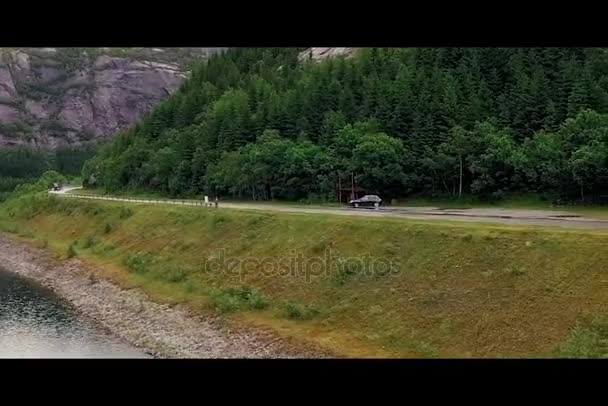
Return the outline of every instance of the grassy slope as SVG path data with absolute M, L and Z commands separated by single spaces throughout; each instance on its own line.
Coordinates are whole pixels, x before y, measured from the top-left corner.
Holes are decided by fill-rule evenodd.
M 104 202 L 84 202 L 57 199 L 43 200 L 20 209 L 0 210 L 0 230 L 11 231 L 48 246 L 64 257 L 72 243 L 78 256 L 103 267 L 108 276 L 127 286 L 140 286 L 160 301 L 188 303 L 202 312 L 224 310 L 229 320 L 272 328 L 282 334 L 318 343 L 345 356 L 393 356 L 490 357 L 549 356 L 557 354 L 597 356 L 603 324 L 596 319 L 608 310 L 607 233 L 453 223 L 428 223 L 397 219 L 358 219 L 330 216 L 250 212 L 180 207 L 126 206 Z M 322 257 L 329 248 L 341 258 L 373 256 L 398 262 L 398 273 L 366 275 L 361 266 L 352 265 L 324 275 L 266 275 L 257 267 L 240 275 L 203 269 L 204 261 L 224 248 L 227 258 L 277 258 L 302 253 L 305 258 Z M 231 289 L 245 286 L 253 291 Z

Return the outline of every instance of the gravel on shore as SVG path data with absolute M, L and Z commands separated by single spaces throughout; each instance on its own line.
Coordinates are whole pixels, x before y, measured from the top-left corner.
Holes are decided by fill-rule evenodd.
M 124 289 L 108 279 L 101 278 L 99 273 L 76 258 L 66 261 L 57 261 L 46 251 L 0 234 L 0 262 L 4 268 L 19 275 L 33 280 L 51 289 L 69 302 L 84 315 L 94 320 L 117 336 L 157 358 L 318 358 L 328 356 L 318 349 L 304 349 L 302 345 L 297 345 L 270 332 L 256 329 L 230 327 L 219 318 L 196 314 L 183 305 L 160 304 L 153 301 L 139 289 Z

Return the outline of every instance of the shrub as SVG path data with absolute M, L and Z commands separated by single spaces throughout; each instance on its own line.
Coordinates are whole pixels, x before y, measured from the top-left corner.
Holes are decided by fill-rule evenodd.
M 247 287 L 246 287 L 224 289 L 216 291 L 211 294 L 211 300 L 220 311 L 229 312 L 240 310 L 254 309 L 259 310 L 267 308 L 270 306 L 270 302 L 266 296 L 258 289 Z
M 580 324 L 575 327 L 571 332 L 567 342 L 559 348 L 559 356 L 566 358 L 604 358 L 608 357 L 608 322 L 604 319 L 598 319 L 584 325 Z
M 249 292 L 246 298 L 250 308 L 255 309 L 261 310 L 267 308 L 270 304 L 268 299 L 264 296 L 260 290 L 254 289 Z
M 217 309 L 223 312 L 232 312 L 240 310 L 241 304 L 238 298 L 228 294 L 222 293 L 220 294 L 216 294 L 212 295 L 211 299 Z
M 104 227 L 104 234 L 109 234 L 112 230 L 112 226 L 108 223 L 106 223 Z
M 320 314 L 319 310 L 309 305 L 302 305 L 295 303 L 289 303 L 285 304 L 284 311 L 285 315 L 288 319 L 295 320 L 310 320 L 316 317 Z
M 124 262 L 128 269 L 137 273 L 143 273 L 147 272 L 154 262 L 153 258 L 147 254 L 134 254 L 127 257 Z

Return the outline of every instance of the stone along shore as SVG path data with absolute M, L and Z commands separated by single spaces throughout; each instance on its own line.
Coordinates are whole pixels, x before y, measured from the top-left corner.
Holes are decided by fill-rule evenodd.
M 160 304 L 153 301 L 139 289 L 124 289 L 108 279 L 99 277 L 100 273 L 76 258 L 68 261 L 57 261 L 46 251 L 0 234 L 0 264 L 7 270 L 35 281 L 52 290 L 69 302 L 86 317 L 91 318 L 121 338 L 157 358 L 317 358 L 322 356 L 319 350 L 306 349 L 267 331 L 229 326 L 220 317 L 198 315 L 183 305 Z

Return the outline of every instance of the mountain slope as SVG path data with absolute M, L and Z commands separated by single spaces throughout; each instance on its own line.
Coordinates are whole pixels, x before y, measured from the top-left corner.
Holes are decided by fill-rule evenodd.
M 85 167 L 86 180 L 112 191 L 123 189 L 142 189 L 174 195 L 216 194 L 237 198 L 338 200 L 336 191 L 354 183 L 369 192 L 389 198 L 415 194 L 451 197 L 470 195 L 484 199 L 498 199 L 510 193 L 535 192 L 553 200 L 601 202 L 608 198 L 608 52 L 595 48 L 507 48 L 361 49 L 241 49 L 226 52 L 193 69 L 192 77 L 178 92 L 159 105 L 150 116 L 119 138 Z
M 34 145 L 54 148 L 61 145 L 80 143 L 112 136 L 115 132 L 135 122 L 161 100 L 176 90 L 186 77 L 189 65 L 194 59 L 207 56 L 221 48 L 0 48 L 0 147 L 20 145 Z

